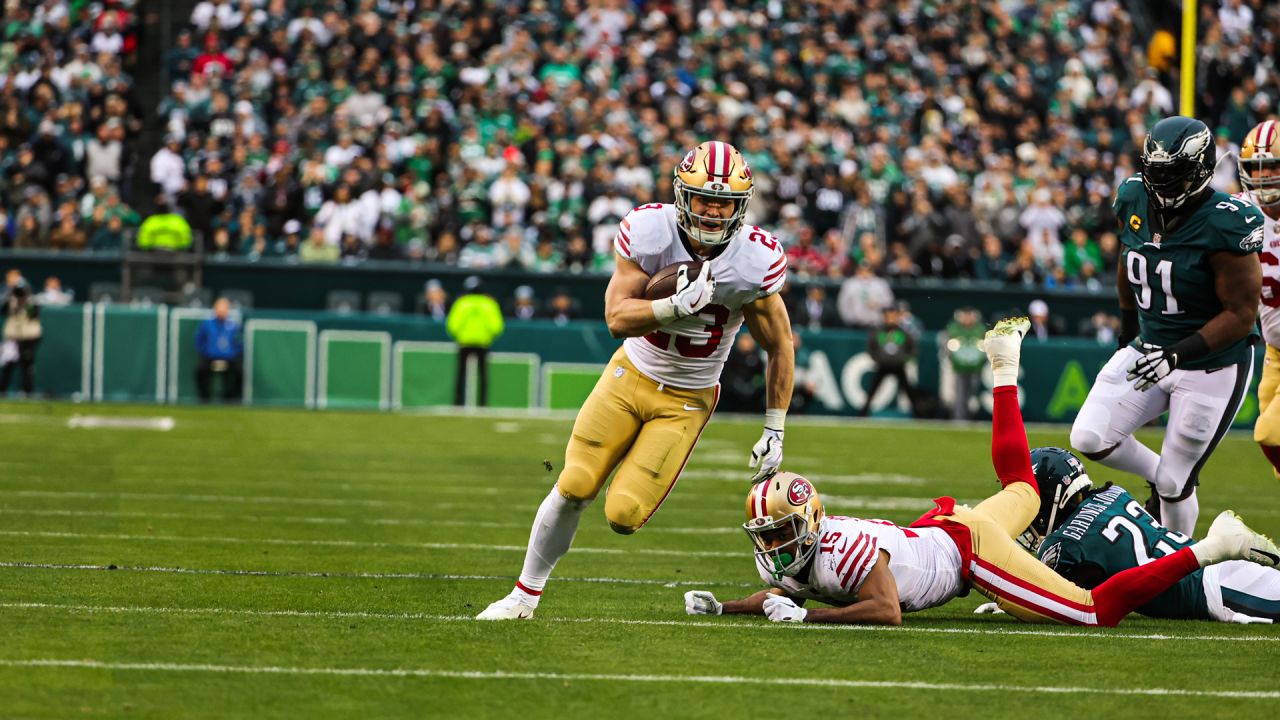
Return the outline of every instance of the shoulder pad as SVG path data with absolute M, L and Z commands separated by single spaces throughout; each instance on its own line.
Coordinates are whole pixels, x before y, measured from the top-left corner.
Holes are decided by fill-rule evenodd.
M 778 293 L 785 283 L 787 275 L 787 258 L 781 242 L 769 232 L 757 226 L 748 226 L 743 229 L 736 241 L 747 243 L 753 266 L 752 275 L 753 280 L 758 278 L 759 298 Z
M 637 256 L 661 251 L 666 245 L 662 240 L 664 215 L 660 212 L 665 206 L 661 204 L 649 204 L 634 208 L 621 220 L 614 241 L 614 247 L 618 254 L 625 258 L 638 261 Z M 668 237 L 665 242 L 671 242 Z
M 1209 241 L 1212 249 L 1242 254 L 1258 253 L 1263 245 L 1266 219 L 1260 208 L 1246 199 L 1221 193 L 1216 195 L 1209 201 L 1215 203 L 1210 212 L 1210 224 L 1217 231 Z
M 1134 193 L 1141 192 L 1145 192 L 1142 183 L 1142 179 L 1140 174 L 1136 174 L 1127 178 L 1116 188 L 1115 195 L 1113 199 L 1113 209 L 1119 215 L 1120 208 L 1127 206 L 1133 199 Z

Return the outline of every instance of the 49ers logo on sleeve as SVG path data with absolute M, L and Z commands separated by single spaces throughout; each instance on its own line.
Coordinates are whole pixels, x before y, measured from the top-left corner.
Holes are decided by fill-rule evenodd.
M 793 505 L 799 506 L 805 504 L 812 496 L 814 491 L 810 483 L 806 479 L 800 478 L 793 480 L 788 490 L 788 501 Z

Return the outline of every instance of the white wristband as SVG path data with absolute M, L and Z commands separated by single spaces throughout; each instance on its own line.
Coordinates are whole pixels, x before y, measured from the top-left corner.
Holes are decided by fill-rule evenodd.
M 781 432 L 784 430 L 786 413 L 785 409 L 770 408 L 765 411 L 765 416 L 764 427 Z
M 656 320 L 664 326 L 676 319 L 675 306 L 670 297 L 662 299 L 651 301 L 651 305 L 652 311 Z

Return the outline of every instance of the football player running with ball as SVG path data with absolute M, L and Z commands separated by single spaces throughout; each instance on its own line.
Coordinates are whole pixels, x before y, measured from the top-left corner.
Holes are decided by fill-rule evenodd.
M 1261 275 L 1259 259 L 1265 216 L 1250 202 L 1209 188 L 1215 165 L 1215 146 L 1209 130 L 1200 120 L 1173 116 L 1155 124 L 1144 141 L 1140 172 L 1119 185 L 1113 205 L 1124 249 L 1116 280 L 1123 323 L 1119 349 L 1099 373 L 1071 429 L 1070 442 L 1075 451 L 1106 466 L 1136 474 L 1153 488 L 1147 509 L 1169 529 L 1191 536 L 1199 513 L 1196 489 L 1202 468 L 1238 413 L 1252 376 Z M 1133 437 L 1134 431 L 1168 411 L 1169 417 L 1159 455 Z
M 756 563 L 762 579 L 774 587 L 743 599 L 721 603 L 705 590 L 685 593 L 686 611 L 691 614 L 765 614 L 771 621 L 900 624 L 902 613 L 940 606 L 972 587 L 1020 620 L 1109 627 L 1198 569 L 1228 560 L 1243 559 L 1270 566 L 1280 563 L 1280 549 L 1227 510 L 1216 519 L 1205 540 L 1145 564 L 1120 572 L 1091 590 L 1077 586 L 1039 562 L 1015 541 L 1042 509 L 1017 398 L 1020 343 L 1030 325 L 1026 318 L 1004 319 L 986 336 L 985 344 L 994 376 L 992 459 L 1002 490 L 971 509 L 947 497 L 936 500 L 937 507 L 907 528 L 879 520 L 827 516 L 810 481 L 792 473 L 781 473 L 752 488 L 747 499 L 748 521 L 743 525 L 756 547 Z M 835 607 L 807 609 L 801 605 L 811 598 Z
M 1193 539 L 1162 527 L 1124 488 L 1109 483 L 1096 490 L 1079 458 L 1063 448 L 1040 447 L 1030 453 L 1041 500 L 1039 513 L 1018 541 L 1046 565 L 1081 587 L 1092 588 L 1121 572 L 1174 553 L 1194 543 Z M 1270 623 L 1280 618 L 1280 570 L 1237 559 L 1197 570 L 1136 609 L 1148 617 L 1213 620 L 1237 624 Z M 994 604 L 986 604 L 974 612 L 993 612 Z
M 785 283 L 787 264 L 783 248 L 771 234 L 757 227 L 744 227 L 743 219 L 754 190 L 752 176 L 741 154 L 728 143 L 712 141 L 690 150 L 674 170 L 674 204 L 648 204 L 632 210 L 621 222 L 614 240 L 617 265 L 606 291 L 606 321 L 613 336 L 627 338 L 614 355 L 576 418 L 559 479 L 536 513 L 522 572 L 513 591 L 478 615 L 479 620 L 531 619 L 552 569 L 570 547 L 582 513 L 617 469 L 605 498 L 605 515 L 613 531 L 632 534 L 651 518 L 675 484 L 716 404 L 720 372 L 742 322 L 768 355 L 764 428 L 749 460 L 757 481 L 775 472 L 782 461 L 785 413 L 790 404 L 794 373 L 794 353 L 788 314 L 777 293 Z M 692 274 L 681 264 L 672 296 L 646 300 L 650 278 L 673 264 L 701 262 L 701 271 Z
M 1247 135 L 1242 145 L 1238 162 L 1239 177 L 1245 191 L 1239 194 L 1259 206 L 1263 214 L 1263 247 L 1260 257 L 1263 276 L 1259 311 L 1263 338 L 1267 345 L 1261 381 L 1258 388 L 1259 413 L 1255 426 L 1254 438 L 1273 467 L 1276 477 L 1280 479 L 1280 403 L 1273 402 L 1280 382 L 1280 122 L 1270 120 L 1255 126 Z

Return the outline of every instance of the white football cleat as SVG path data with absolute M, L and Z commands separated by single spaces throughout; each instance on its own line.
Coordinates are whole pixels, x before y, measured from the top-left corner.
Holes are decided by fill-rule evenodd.
M 1217 516 L 1211 525 L 1204 540 L 1191 547 L 1196 547 L 1205 543 L 1212 543 L 1215 552 L 1210 553 L 1210 560 L 1216 562 L 1235 559 L 1246 560 L 1268 567 L 1280 566 L 1280 548 L 1268 537 L 1249 528 L 1240 517 L 1230 510 L 1225 510 Z
M 1019 370 L 1021 342 L 1030 328 L 1030 320 L 1026 317 L 1013 317 L 1000 320 L 984 337 L 984 350 L 988 356 L 995 381 L 994 386 L 1009 385 L 1016 385 Z
M 491 604 L 483 611 L 476 616 L 476 620 L 517 620 L 532 619 L 534 614 L 535 606 L 525 602 L 526 595 L 515 589 L 511 594 Z

